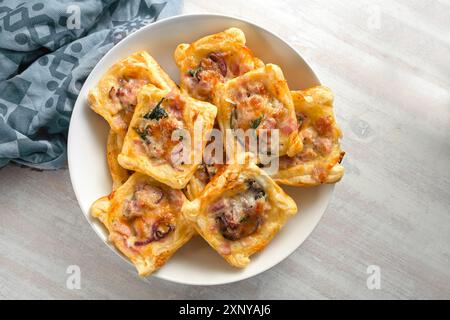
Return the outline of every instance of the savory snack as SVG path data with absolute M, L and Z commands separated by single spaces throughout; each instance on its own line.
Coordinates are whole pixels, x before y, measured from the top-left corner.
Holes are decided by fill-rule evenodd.
M 185 193 L 188 199 L 191 201 L 195 199 L 201 195 L 206 186 L 214 177 L 220 170 L 224 166 L 220 164 L 209 164 L 202 162 L 198 167 L 194 174 L 187 185 L 185 189 Z
M 312 186 L 324 183 L 334 183 L 340 180 L 344 173 L 344 167 L 340 164 L 345 153 L 341 149 L 339 141 L 341 137 L 341 131 L 336 122 L 333 110 L 333 94 L 329 88 L 322 86 L 318 86 L 302 91 L 293 91 L 292 95 L 299 124 L 299 133 L 303 143 L 303 150 L 299 153 L 292 157 L 286 156 L 280 157 L 279 161 L 280 169 L 272 178 L 278 183 L 296 186 Z
M 217 111 L 216 107 L 209 103 L 196 100 L 176 90 L 161 90 L 151 85 L 142 88 L 138 96 L 138 103 L 123 145 L 122 151 L 118 158 L 119 164 L 124 168 L 146 174 L 163 183 L 175 189 L 180 189 L 184 188 L 194 173 L 201 161 L 201 157 L 209 134 L 213 126 Z
M 221 130 L 225 136 L 230 129 L 234 132 L 239 129 L 245 131 L 249 129 L 254 129 L 259 137 L 260 130 L 265 130 L 269 132 L 273 130 L 278 130 L 279 136 L 279 145 L 278 154 L 281 156 L 286 155 L 293 156 L 302 150 L 302 144 L 298 134 L 298 125 L 290 91 L 281 69 L 277 66 L 272 64 L 268 64 L 263 67 L 253 71 L 248 72 L 241 76 L 229 81 L 218 87 L 216 96 L 215 103 L 218 108 L 218 120 Z
M 172 254 L 192 237 L 194 230 L 191 226 L 182 216 L 180 211 L 185 200 L 183 193 L 179 190 L 175 190 L 144 175 L 135 172 L 125 184 L 114 191 L 108 196 L 101 198 L 94 203 L 91 209 L 91 214 L 102 222 L 109 231 L 109 239 L 136 267 L 140 276 L 145 276 L 150 274 L 160 267 L 170 258 Z
M 206 36 L 192 43 L 178 45 L 174 54 L 175 61 L 180 70 L 181 82 L 179 88 L 147 52 L 139 51 L 113 65 L 90 92 L 88 98 L 93 110 L 105 118 L 111 127 L 107 144 L 107 160 L 113 183 L 112 193 L 97 200 L 91 207 L 91 214 L 102 222 L 109 233 L 109 239 L 136 267 L 140 276 L 149 275 L 160 267 L 182 246 L 197 233 L 232 266 L 242 268 L 250 264 L 250 257 L 263 249 L 298 210 L 297 205 L 278 184 L 297 186 L 312 186 L 340 181 L 345 171 L 341 163 L 344 153 L 340 145 L 341 132 L 336 122 L 333 110 L 333 96 L 331 90 L 323 86 L 291 92 L 279 66 L 262 62 L 247 48 L 245 34 L 239 28 L 230 28 L 222 32 Z
M 131 174 L 129 170 L 122 168 L 118 162 L 117 158 L 121 151 L 123 144 L 124 139 L 120 134 L 116 134 L 114 131 L 110 130 L 108 137 L 107 144 L 107 160 L 110 173 L 112 179 L 113 185 L 112 189 L 114 190 L 124 184 Z
M 237 267 L 245 267 L 250 261 L 249 257 L 265 247 L 286 222 L 287 218 L 297 213 L 297 207 L 295 202 L 263 171 L 252 161 L 247 161 L 243 164 L 231 164 L 224 166 L 206 187 L 200 196 L 191 202 L 187 201 L 183 206 L 182 211 L 184 216 L 193 222 L 198 233 L 231 265 Z
M 249 71 L 257 68 L 263 66 L 262 62 L 253 56 L 252 52 L 245 45 L 246 41 L 244 33 L 239 28 L 230 28 L 222 32 L 204 37 L 190 44 L 179 44 L 174 54 L 175 61 L 180 70 L 181 88 L 185 90 L 193 97 L 205 101 L 212 102 L 215 94 L 215 89 L 218 84 L 241 75 Z
M 187 185 L 184 191 L 188 199 L 192 201 L 200 195 L 206 186 L 223 166 L 226 160 L 223 146 L 223 142 L 221 132 L 217 130 L 212 133 L 214 133 L 209 139 L 203 153 L 202 162 L 197 169 Z M 214 129 L 216 129 L 216 124 Z
M 114 64 L 100 80 L 95 88 L 90 90 L 88 97 L 91 108 L 108 122 L 113 131 L 124 136 L 127 130 L 137 102 L 137 95 L 141 87 L 147 84 L 152 84 L 161 89 L 170 89 L 177 86 L 176 85 L 153 58 L 146 51 L 139 51 L 126 58 Z

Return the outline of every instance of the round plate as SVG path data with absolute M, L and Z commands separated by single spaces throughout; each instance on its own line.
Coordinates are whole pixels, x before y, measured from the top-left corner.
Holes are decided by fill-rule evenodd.
M 174 50 L 178 44 L 191 42 L 206 35 L 219 32 L 231 27 L 237 27 L 243 30 L 246 36 L 248 47 L 266 63 L 275 63 L 281 67 L 291 89 L 303 89 L 320 84 L 313 71 L 295 50 L 276 35 L 252 23 L 228 16 L 207 14 L 179 16 L 162 20 L 145 27 L 127 37 L 114 47 L 103 57 L 90 74 L 80 92 L 74 108 L 70 125 L 68 141 L 68 160 L 71 179 L 74 190 L 82 211 L 93 228 L 100 237 L 111 249 L 120 254 L 107 240 L 107 232 L 100 222 L 90 216 L 90 206 L 97 198 L 111 193 L 111 181 L 106 160 L 106 142 L 109 128 L 106 122 L 89 108 L 87 97 L 89 89 L 95 86 L 101 77 L 111 65 L 138 50 L 146 50 L 158 61 L 163 68 L 175 81 L 179 83 L 179 73 L 173 59 Z M 175 254 L 154 276 L 183 284 L 206 285 L 222 284 L 238 281 L 258 274 L 272 267 L 290 255 L 310 234 L 324 213 L 333 191 L 333 185 L 324 185 L 319 187 L 309 188 L 283 188 L 297 203 L 300 212 L 288 221 L 286 225 L 263 251 L 251 257 L 251 263 L 244 269 L 233 268 L 199 237 L 195 237 Z

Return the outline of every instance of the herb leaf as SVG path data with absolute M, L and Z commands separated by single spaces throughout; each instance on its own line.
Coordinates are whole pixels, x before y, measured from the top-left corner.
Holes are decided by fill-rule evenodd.
M 299 127 L 299 129 L 302 127 L 304 120 L 305 122 L 306 116 L 301 113 L 298 113 L 297 115 L 297 119 Z
M 257 129 L 259 125 L 260 125 L 263 118 L 263 116 L 260 116 L 260 117 L 256 119 L 251 121 L 251 128 L 253 129 Z
M 187 74 L 188 73 L 191 77 L 197 78 L 199 72 L 201 72 L 203 70 L 202 67 L 197 67 L 199 68 L 188 70 Z
M 161 105 L 165 98 L 162 98 L 153 109 L 153 110 L 143 116 L 143 118 L 147 119 L 156 120 L 158 121 L 159 120 L 162 118 L 167 118 L 168 116 L 167 112 L 166 111 Z
M 142 140 L 146 141 L 147 139 L 147 134 L 145 130 L 139 130 L 141 129 L 134 127 L 136 128 L 133 128 L 135 131 L 139 136 Z
M 240 220 L 239 223 L 244 223 L 248 221 L 249 217 L 248 215 L 244 215 Z

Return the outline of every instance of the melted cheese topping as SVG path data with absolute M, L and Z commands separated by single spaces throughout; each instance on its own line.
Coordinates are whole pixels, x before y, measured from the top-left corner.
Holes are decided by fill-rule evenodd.
M 123 201 L 119 216 L 115 217 L 111 224 L 113 231 L 117 232 L 126 238 L 128 246 L 137 250 L 156 241 L 163 241 L 176 227 L 176 214 L 181 208 L 181 204 L 179 200 L 182 196 L 180 191 L 166 190 L 160 187 L 141 182 L 135 185 L 134 192 Z
M 277 182 L 285 184 L 298 185 L 317 185 L 323 183 L 333 183 L 339 181 L 343 174 L 344 170 L 340 163 L 345 153 L 341 149 L 339 141 L 341 135 L 341 131 L 336 123 L 333 111 L 333 96 L 331 91 L 327 87 L 319 86 L 302 91 L 295 91 L 291 93 L 293 98 L 299 125 L 299 135 L 303 143 L 303 147 L 302 151 L 292 157 L 284 156 L 280 158 L 280 171 L 273 176 Z
M 233 195 L 222 197 L 210 205 L 210 209 L 211 219 L 215 220 L 217 226 L 216 230 L 220 232 L 227 240 L 238 240 L 248 236 L 256 232 L 262 223 L 264 223 L 264 212 L 268 211 L 270 207 L 266 201 L 266 194 L 260 185 L 254 180 L 246 180 L 246 190 Z
M 220 51 L 216 52 L 212 52 L 202 58 L 199 63 L 195 68 L 189 69 L 183 78 L 188 92 L 195 98 L 207 101 L 212 101 L 215 87 L 220 83 L 222 83 L 239 76 L 253 69 L 253 60 L 248 50 L 243 48 L 242 51 L 234 52 L 227 52 Z
M 135 141 L 136 145 L 140 146 L 142 151 L 152 159 L 170 163 L 174 168 L 181 163 L 176 160 L 180 160 L 182 155 L 182 149 L 174 149 L 180 142 L 172 140 L 172 135 L 175 130 L 183 130 L 184 126 L 182 116 L 185 105 L 185 101 L 177 94 L 169 93 L 163 100 L 156 104 L 154 108 L 143 116 L 135 129 L 139 136 Z M 154 110 L 158 108 L 160 110 Z

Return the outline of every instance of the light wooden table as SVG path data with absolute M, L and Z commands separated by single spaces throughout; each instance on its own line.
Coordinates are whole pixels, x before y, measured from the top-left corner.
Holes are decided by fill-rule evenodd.
M 39 172 L 12 166 L 0 170 L 0 298 L 135 298 L 139 299 L 214 298 L 450 298 L 450 9 L 450 0 L 358 1 L 216 1 L 196 0 L 185 2 L 184 13 L 212 12 L 236 15 L 253 21 L 280 35 L 294 46 L 312 66 L 323 82 L 334 90 L 336 97 L 336 112 L 345 136 L 343 143 L 347 156 L 344 163 L 347 169 L 346 177 L 337 187 L 327 212 L 314 232 L 294 254 L 274 268 L 254 278 L 234 284 L 211 287 L 190 287 L 152 278 L 145 280 L 138 279 L 133 268 L 122 261 L 96 236 L 81 213 L 70 184 L 68 170 Z M 66 289 L 66 270 L 69 265 L 79 265 L 81 269 L 81 290 Z M 381 284 L 380 290 L 369 290 L 366 284 L 368 265 L 380 266 Z

